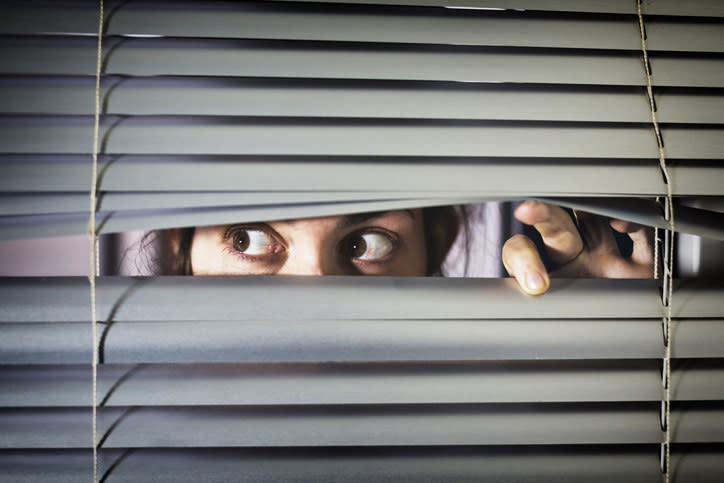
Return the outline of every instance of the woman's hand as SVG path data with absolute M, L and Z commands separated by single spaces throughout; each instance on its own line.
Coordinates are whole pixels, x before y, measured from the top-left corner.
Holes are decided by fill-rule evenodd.
M 559 207 L 527 200 L 516 209 L 515 216 L 519 221 L 533 226 L 540 233 L 548 255 L 555 268 L 550 275 L 560 277 L 583 278 L 652 278 L 654 264 L 653 241 L 653 230 L 630 222 L 609 219 L 588 213 L 576 212 L 578 228 L 567 212 Z M 502 257 L 504 265 L 511 276 L 515 277 L 524 292 L 533 295 L 543 294 L 550 285 L 549 275 L 533 241 L 524 235 L 517 235 L 507 240 L 503 248 Z M 624 258 L 620 253 L 613 234 L 609 227 L 629 235 L 633 242 L 633 252 L 630 258 Z

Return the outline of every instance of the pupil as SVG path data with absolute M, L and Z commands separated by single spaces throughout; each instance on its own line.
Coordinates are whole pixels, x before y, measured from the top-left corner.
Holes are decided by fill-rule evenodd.
M 235 234 L 233 240 L 233 245 L 234 249 L 240 252 L 244 252 L 248 249 L 250 241 L 248 233 L 246 231 L 242 231 Z
M 351 249 L 351 256 L 357 258 L 363 256 L 367 249 L 367 244 L 363 238 L 358 238 L 352 242 Z

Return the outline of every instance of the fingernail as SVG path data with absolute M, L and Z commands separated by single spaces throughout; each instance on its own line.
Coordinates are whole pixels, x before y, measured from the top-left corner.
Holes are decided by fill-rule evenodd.
M 530 292 L 540 292 L 544 287 L 544 281 L 542 277 L 538 272 L 533 271 L 526 273 L 526 284 Z

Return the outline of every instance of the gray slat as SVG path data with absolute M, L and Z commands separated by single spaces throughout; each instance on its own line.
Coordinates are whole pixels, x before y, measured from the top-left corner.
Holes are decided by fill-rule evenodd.
M 428 197 L 440 192 L 475 193 L 486 197 L 575 196 L 656 196 L 665 194 L 657 161 L 572 159 L 568 161 L 525 159 L 458 159 L 436 158 L 390 159 L 378 158 L 356 159 L 334 158 L 301 159 L 296 161 L 200 156 L 147 157 L 139 156 L 125 156 L 119 159 L 107 156 L 108 162 L 100 161 L 99 191 L 156 191 L 161 192 L 248 191 L 252 192 L 387 191 L 420 191 Z M 82 156 L 20 156 L 0 155 L 0 190 L 10 193 L 73 191 L 85 193 L 88 188 L 88 160 Z M 683 163 L 670 166 L 676 195 L 720 195 L 724 172 L 718 166 Z
M 539 200 L 550 203 L 618 219 L 624 219 L 644 225 L 668 230 L 670 226 L 664 216 L 662 206 L 650 200 L 614 198 L 543 198 Z M 679 205 L 674 210 L 676 231 L 695 234 L 720 240 L 724 240 L 724 213 L 714 211 L 698 209 Z
M 288 204 L 295 203 L 302 204 L 317 203 L 403 200 L 414 199 L 418 192 L 324 192 L 296 192 L 180 193 L 104 193 L 97 206 L 99 212 L 112 211 L 122 216 L 124 211 L 153 211 L 161 209 L 228 207 L 238 204 L 250 206 Z M 669 225 L 661 211 L 661 206 L 651 200 L 626 198 L 539 198 L 543 201 L 604 216 L 636 222 L 643 225 L 667 229 Z M 85 214 L 88 208 L 88 195 L 79 193 L 60 194 L 56 193 L 40 194 L 0 195 L 0 216 L 29 215 L 49 215 L 73 212 Z M 676 231 L 724 241 L 724 214 L 708 210 L 679 206 L 676 210 Z M 469 197 L 471 202 L 498 201 L 502 200 L 459 192 L 444 194 L 452 199 Z
M 486 49 L 457 47 L 440 49 L 394 50 L 383 48 L 330 48 L 325 45 L 296 45 L 291 47 L 284 43 L 244 41 L 153 39 L 117 39 L 115 46 L 110 40 L 106 43 L 104 73 L 135 76 L 160 75 L 246 76 L 289 78 L 429 80 L 565 84 L 646 85 L 637 50 L 627 54 L 607 54 L 595 55 L 565 50 L 557 52 L 490 51 Z M 1 74 L 91 75 L 95 73 L 95 41 L 91 38 L 38 40 L 33 42 L 12 38 L 1 39 L 5 60 L 0 66 Z M 724 87 L 724 62 L 718 58 L 669 56 L 658 55 L 651 58 L 655 86 Z
M 334 85 L 298 86 L 238 82 L 201 80 L 174 83 L 160 78 L 150 86 L 123 80 L 102 91 L 104 113 L 123 115 L 199 115 L 340 117 L 351 118 L 474 119 L 620 122 L 650 122 L 648 105 L 643 92 L 598 92 L 594 90 L 544 91 L 527 88 L 514 89 L 489 86 L 479 88 L 461 87 L 387 86 Z M 94 107 L 90 85 L 64 85 L 63 79 L 55 78 L 57 82 L 6 81 L 0 94 L 3 110 L 9 113 L 48 114 L 92 114 Z M 664 114 L 664 101 L 660 101 L 663 122 L 721 122 L 722 99 L 717 96 L 691 96 L 676 94 L 665 100 L 672 105 Z M 693 108 L 681 108 L 696 102 Z
M 537 402 L 659 401 L 661 397 L 658 362 L 608 361 L 598 363 L 587 361 L 534 361 L 530 362 L 499 362 L 483 364 L 436 363 L 404 364 L 284 364 L 280 365 L 254 364 L 102 366 L 98 372 L 98 394 L 103 406 L 270 405 L 373 404 L 508 403 Z M 0 367 L 0 407 L 81 407 L 87 404 L 91 388 L 90 366 Z M 724 365 L 708 365 L 689 360 L 683 369 L 672 369 L 672 400 L 689 401 L 724 400 Z
M 221 447 L 360 446 L 381 445 L 390 446 L 580 444 L 659 444 L 661 440 L 658 403 L 596 404 L 501 404 L 439 405 L 256 407 L 229 406 L 104 408 L 99 412 L 98 421 L 104 448 L 173 447 Z M 5 409 L 0 412 L 0 448 L 88 448 L 90 441 L 90 410 L 71 408 L 55 409 L 33 408 L 29 409 Z M 671 424 L 677 429 L 672 436 L 672 442 L 722 442 L 724 438 L 724 409 L 718 406 L 699 406 L 689 403 L 686 409 L 671 408 Z
M 536 196 L 642 196 L 651 197 L 665 195 L 657 159 L 644 160 L 588 159 L 554 160 L 544 159 L 416 158 L 367 158 L 321 157 L 292 160 L 266 160 L 262 157 L 169 156 L 157 158 L 153 156 L 108 156 L 101 160 L 98 191 L 144 192 L 269 191 L 273 192 L 362 191 L 419 191 L 421 197 L 429 198 L 445 192 L 475 193 L 486 198 L 524 198 Z M 73 191 L 84 193 L 88 190 L 89 174 L 88 158 L 81 156 L 7 156 L 0 156 L 0 191 L 11 193 Z M 724 170 L 715 165 L 682 162 L 670 166 L 676 195 L 720 195 L 724 176 Z
M 203 120 L 184 122 L 150 119 L 139 119 L 135 122 L 122 121 L 112 126 L 105 126 L 101 132 L 104 153 L 111 155 L 134 154 L 350 156 L 458 156 L 592 158 L 655 158 L 657 153 L 649 127 L 608 127 L 529 125 L 510 126 L 480 125 L 451 126 L 438 124 L 399 125 L 382 122 L 372 126 L 360 123 L 342 124 L 330 120 L 323 123 L 312 123 L 303 120 L 281 124 L 266 122 Z M 90 153 L 88 125 L 75 126 L 40 120 L 28 125 L 21 122 L 0 125 L 1 152 L 34 154 L 53 153 L 63 154 Z M 704 129 L 678 130 L 670 127 L 664 131 L 670 158 L 718 158 L 724 150 L 721 140 L 724 136 L 721 129 Z
M 411 191 L 317 191 L 280 192 L 270 191 L 242 191 L 238 192 L 107 192 L 98 198 L 98 212 L 121 212 L 146 211 L 151 213 L 157 210 L 207 208 L 215 207 L 225 209 L 242 206 L 268 206 L 294 204 L 329 203 L 335 202 L 346 203 L 365 201 L 408 200 L 420 197 L 422 193 Z M 56 193 L 15 194 L 0 194 L 0 215 L 6 216 L 29 215 L 46 215 L 70 213 L 82 213 L 87 216 L 89 202 L 88 193 Z M 461 198 L 465 194 L 448 192 L 443 194 L 452 198 Z M 471 198 L 482 198 L 470 193 Z
M 101 277 L 97 280 L 97 312 L 99 320 L 108 320 L 111 312 L 114 321 L 197 320 L 201 317 L 206 320 L 266 320 L 451 319 L 612 318 L 660 318 L 665 314 L 659 299 L 658 280 L 554 279 L 545 297 L 532 297 L 522 294 L 513 279 L 483 279 L 407 277 L 347 277 L 333 276 L 311 277 L 298 276 L 190 277 L 176 276 L 145 278 Z M 0 322 L 89 321 L 88 283 L 85 277 L 56 277 L 50 278 L 8 277 L 0 279 L 0 305 L 5 308 L 0 314 Z M 680 280 L 675 284 L 673 317 L 721 317 L 722 282 L 715 280 Z
M 486 201 L 489 197 L 449 197 L 443 198 L 378 200 L 320 203 L 259 205 L 240 207 L 223 206 L 215 208 L 202 208 L 183 210 L 146 210 L 138 212 L 99 212 L 96 217 L 98 221 L 98 233 L 117 233 L 136 230 L 152 230 L 188 226 L 196 226 L 291 219 L 318 216 L 329 216 L 353 213 L 464 204 Z M 51 237 L 86 233 L 88 217 L 86 213 L 7 217 L 0 219 L 0 238 L 5 240 Z M 677 226 L 678 231 L 721 239 L 723 229 L 707 224 L 713 219 L 719 219 L 717 214 L 700 218 L 696 216 L 682 218 L 682 224 Z M 657 217 L 647 218 L 643 224 L 662 225 Z M 597 208 L 591 211 L 599 211 L 604 215 L 613 214 L 606 210 Z M 635 214 L 621 217 L 625 219 L 640 217 Z
M 582 20 L 457 16 L 450 15 L 450 11 L 441 11 L 438 16 L 406 14 L 366 13 L 344 11 L 328 12 L 266 8 L 246 9 L 241 5 L 235 9 L 194 8 L 161 9 L 145 8 L 120 8 L 109 20 L 106 33 L 110 35 L 152 35 L 184 37 L 314 40 L 356 42 L 390 42 L 434 44 L 481 45 L 623 49 L 640 49 L 636 24 L 630 18 L 607 21 L 594 19 Z M 47 7 L 36 8 L 18 7 L 4 9 L 5 19 L 0 25 L 0 34 L 40 34 L 48 31 L 93 34 L 97 29 L 97 9 L 68 9 Z
M 176 193 L 104 193 L 97 204 L 98 212 L 112 211 L 123 216 L 123 211 L 144 210 L 150 212 L 161 209 L 200 208 L 218 207 L 224 209 L 238 204 L 259 206 L 297 203 L 302 204 L 315 203 L 373 201 L 414 199 L 419 193 L 401 191 L 396 192 L 296 192 Z M 668 229 L 669 223 L 664 218 L 660 205 L 650 200 L 626 198 L 541 198 L 540 200 L 609 217 L 631 221 L 648 226 Z M 85 214 L 88 208 L 88 194 L 74 193 L 35 193 L 37 194 L 0 195 L 0 215 L 49 215 L 73 212 Z M 724 214 L 711 211 L 687 207 L 678 207 L 676 211 L 676 230 L 680 232 L 724 240 Z M 471 202 L 502 201 L 501 199 L 486 199 L 473 193 L 436 193 L 452 198 L 464 198 L 469 196 Z
M 514 88 L 491 85 L 442 87 L 429 87 L 410 84 L 403 86 L 369 86 L 341 83 L 325 86 L 264 84 L 260 82 L 201 79 L 172 81 L 164 78 L 142 80 L 121 80 L 109 83 L 114 87 L 103 88 L 101 96 L 105 115 L 204 115 L 375 118 L 453 119 L 619 122 L 650 122 L 648 103 L 642 91 L 605 91 L 585 88 L 559 90 L 525 87 Z M 43 80 L 23 79 L 0 79 L 0 104 L 6 113 L 40 114 L 91 115 L 94 109 L 91 79 L 71 82 L 56 77 Z M 664 123 L 723 123 L 724 97 L 709 94 L 669 92 L 657 92 L 658 121 Z
M 674 52 L 678 51 L 697 52 L 722 52 L 724 45 L 724 25 L 718 21 L 709 23 L 701 22 L 684 23 L 682 18 L 676 23 L 669 20 L 665 21 L 657 21 L 656 18 L 648 17 L 644 19 L 647 37 L 646 42 L 647 50 L 655 55 L 655 51 L 667 51 Z M 709 15 L 709 11 L 696 11 L 695 7 L 686 10 L 705 17 Z
M 169 321 L 119 322 L 99 327 L 101 361 L 108 363 L 322 362 L 327 361 L 438 361 L 600 359 L 655 359 L 661 357 L 662 325 L 659 319 L 630 319 L 474 320 L 327 320 L 321 318 L 299 321 Z M 88 364 L 91 360 L 91 346 L 88 339 L 89 322 L 0 323 L 0 364 Z M 674 339 L 671 356 L 683 358 L 724 358 L 724 320 L 720 319 L 678 319 L 673 322 Z
M 189 193 L 182 192 L 160 193 L 147 192 L 131 193 L 105 192 L 98 201 L 97 208 L 98 212 L 113 211 L 113 212 L 189 208 L 229 207 L 236 205 L 271 205 L 297 203 L 301 204 L 316 203 L 394 200 L 413 199 L 421 194 L 417 192 L 405 191 L 348 192 L 340 191 L 301 192 L 243 192 L 211 192 Z M 541 201 L 660 228 L 668 228 L 669 224 L 664 218 L 660 205 L 651 200 L 633 198 L 610 198 L 539 198 Z M 67 213 L 86 213 L 88 209 L 88 195 L 84 193 L 52 193 L 0 194 L 0 216 L 47 215 Z M 724 215 L 718 212 L 687 207 L 679 207 L 676 211 L 676 223 L 677 231 L 720 239 L 724 238 Z M 456 192 L 450 193 L 437 194 L 461 198 L 468 197 L 477 202 L 506 200 L 492 198 L 486 199 L 473 193 Z
M 542 18 L 521 13 L 516 16 L 484 15 L 453 15 L 453 10 L 438 11 L 436 16 L 417 13 L 393 14 L 381 8 L 376 14 L 345 10 L 321 12 L 308 9 L 282 9 L 271 6 L 246 8 L 243 4 L 221 8 L 190 3 L 184 7 L 180 5 L 173 9 L 131 4 L 115 10 L 108 20 L 105 32 L 109 35 L 151 35 L 183 37 L 274 39 L 472 45 L 639 50 L 638 23 L 632 18 Z M 41 34 L 47 32 L 61 32 L 96 34 L 98 10 L 92 4 L 87 8 L 73 8 L 52 6 L 6 6 L 2 10 L 1 34 Z M 647 27 L 649 49 L 654 50 L 721 52 L 724 48 L 724 26 L 716 25 L 656 23 L 649 21 Z
M 344 3 L 356 4 L 439 7 L 469 9 L 501 9 L 554 11 L 598 13 L 636 14 L 635 5 L 617 0 L 497 0 L 487 1 L 483 8 L 478 0 L 349 0 Z M 724 17 L 724 6 L 717 0 L 689 0 L 685 2 L 678 0 L 642 0 L 642 10 L 644 14 L 655 15 Z M 289 0 L 293 2 L 338 3 L 340 0 Z
M 296 482 L 334 483 L 341 481 L 356 483 L 380 482 L 399 483 L 438 483 L 442 481 L 512 483 L 527 482 L 531 475 L 542 481 L 577 480 L 594 483 L 654 481 L 661 478 L 656 454 L 648 448 L 635 445 L 564 447 L 552 446 L 512 447 L 370 448 L 346 448 L 342 451 L 328 448 L 252 449 L 235 448 L 189 449 L 136 449 L 131 451 L 102 449 L 98 454 L 103 475 L 108 474 L 108 481 L 134 483 L 147 480 L 151 474 L 155 483 L 183 483 L 245 481 L 277 483 Z M 73 483 L 87 479 L 92 472 L 92 465 L 87 450 L 25 450 L 21 459 L 16 452 L 0 451 L 0 465 L 9 480 L 18 483 L 48 482 Z M 673 446 L 671 455 L 677 483 L 719 483 L 724 466 L 721 450 Z
M 296 203 L 255 206 L 228 207 L 182 210 L 163 210 L 136 212 L 98 212 L 96 218 L 97 234 L 117 233 L 136 230 L 151 230 L 187 226 L 198 226 L 228 223 L 250 222 L 337 215 L 356 213 L 463 204 L 470 200 L 459 198 L 451 198 L 445 199 L 428 198 L 424 199 L 402 199 L 300 204 Z M 0 239 L 20 239 L 49 237 L 87 233 L 88 213 L 71 213 L 70 214 L 9 217 L 0 220 Z
M 406 124 L 381 122 L 375 125 L 359 122 L 341 123 L 330 120 L 322 122 L 296 121 L 288 123 L 256 122 L 246 120 L 226 121 L 217 119 L 177 120 L 138 118 L 131 121 L 120 121 L 110 126 L 104 126 L 101 132 L 102 152 L 109 155 L 137 154 L 223 155 L 354 156 L 397 156 L 440 157 L 457 156 L 508 157 L 657 159 L 657 152 L 649 126 L 519 124 L 515 125 L 467 124 L 451 126 L 441 123 Z M 0 124 L 1 153 L 43 154 L 47 153 L 70 154 L 90 153 L 89 128 L 85 121 L 60 123 L 55 120 L 33 120 L 29 123 L 11 121 Z M 720 159 L 724 148 L 724 127 L 691 128 L 669 127 L 662 129 L 668 159 Z

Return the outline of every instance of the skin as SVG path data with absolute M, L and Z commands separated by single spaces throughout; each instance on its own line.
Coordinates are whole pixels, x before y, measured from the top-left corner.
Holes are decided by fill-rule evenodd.
M 565 211 L 559 207 L 531 201 L 519 205 L 514 214 L 521 222 L 534 226 L 541 235 L 548 254 L 556 268 L 550 275 L 546 270 L 533 241 L 522 235 L 515 235 L 504 244 L 502 256 L 504 265 L 511 276 L 515 277 L 524 292 L 533 295 L 539 295 L 547 291 L 550 285 L 550 276 L 577 278 L 652 278 L 654 264 L 653 231 L 642 226 L 621 220 L 609 220 L 603 217 L 581 212 L 576 212 L 579 228 Z M 610 228 L 629 235 L 633 242 L 633 252 L 630 258 L 622 258 Z
M 371 214 L 338 216 L 260 223 L 198 227 L 195 231 L 191 249 L 191 267 L 195 275 L 379 275 L 422 276 L 426 273 L 426 248 L 421 210 L 398 210 Z
M 191 248 L 191 268 L 195 275 L 370 275 L 422 276 L 427 273 L 426 260 L 425 229 L 421 210 L 399 210 L 372 214 L 336 216 L 262 223 L 223 225 L 196 228 Z M 654 261 L 652 231 L 641 226 L 620 220 L 612 220 L 581 212 L 576 213 L 578 226 L 564 210 L 559 207 L 527 200 L 516 209 L 515 217 L 522 222 L 531 225 L 541 234 L 548 256 L 556 268 L 549 274 L 533 241 L 523 235 L 516 235 L 505 243 L 502 253 L 503 262 L 509 274 L 516 278 L 523 292 L 532 295 L 541 295 L 549 289 L 551 276 L 579 278 L 652 278 Z M 633 241 L 633 255 L 627 259 L 621 256 L 610 228 L 629 235 Z

